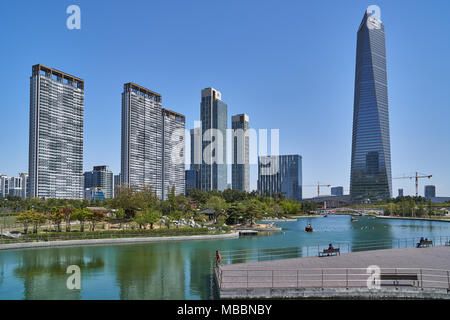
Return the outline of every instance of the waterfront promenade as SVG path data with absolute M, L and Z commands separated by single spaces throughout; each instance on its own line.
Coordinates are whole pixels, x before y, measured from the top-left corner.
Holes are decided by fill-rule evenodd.
M 220 288 L 220 298 L 364 298 L 431 298 L 450 299 L 450 277 L 450 246 L 437 246 L 425 248 L 406 248 L 365 251 L 343 254 L 339 256 L 297 258 L 256 262 L 221 265 L 216 270 L 216 275 Z M 401 281 L 395 286 L 393 281 L 386 281 L 380 290 L 368 290 L 367 285 L 368 274 L 367 267 L 374 265 L 379 266 L 382 273 L 405 273 L 417 275 L 417 282 Z

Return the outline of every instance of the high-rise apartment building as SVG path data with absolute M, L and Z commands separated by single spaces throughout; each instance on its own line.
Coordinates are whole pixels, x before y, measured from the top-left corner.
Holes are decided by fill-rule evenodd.
M 302 200 L 302 157 L 299 155 L 281 155 L 277 156 L 258 156 L 258 193 L 272 197 L 281 194 L 290 199 L 298 200 L 298 201 Z
M 227 156 L 227 141 L 226 137 L 227 123 L 227 106 L 222 100 L 220 92 L 212 88 L 204 88 L 201 93 L 201 105 L 200 109 L 202 137 L 202 162 L 200 172 L 200 185 L 202 190 L 218 190 L 222 191 L 226 189 L 227 183 L 227 166 L 226 162 Z
M 0 175 L 0 198 L 4 198 L 8 196 L 6 195 L 9 195 L 9 177 L 6 175 Z
M 398 190 L 398 197 L 403 197 L 404 195 L 403 189 L 401 188 L 399 189 Z
M 162 196 L 162 122 L 161 111 L 162 102 L 161 95 L 138 85 L 133 83 L 125 83 L 122 95 L 122 154 L 121 165 L 122 183 L 126 184 L 132 187 L 151 186 L 160 199 Z
M 166 198 L 168 189 L 175 188 L 175 194 L 184 194 L 184 139 L 185 117 L 173 111 L 162 109 L 162 98 L 160 94 L 133 83 L 126 83 L 122 95 L 122 141 L 121 164 L 121 183 L 133 187 L 150 186 L 159 198 Z
M 163 153 L 162 184 L 162 198 L 167 200 L 167 195 L 174 189 L 175 194 L 185 194 L 185 156 L 184 152 L 185 146 L 185 116 L 170 110 L 162 109 L 163 139 L 163 145 L 162 149 Z
M 83 199 L 83 157 L 84 83 L 82 79 L 39 64 L 32 67 L 32 75 L 30 79 L 30 122 L 29 145 L 29 175 L 30 197 L 49 198 L 62 198 Z
M 92 171 L 88 171 L 84 173 L 84 188 L 87 189 L 95 189 L 93 188 L 101 189 L 104 196 L 104 198 L 113 198 L 113 175 L 112 170 L 111 172 L 105 164 L 101 166 L 94 166 Z
M 24 199 L 28 197 L 28 190 L 29 186 L 28 179 L 28 174 L 24 173 L 20 173 L 18 177 L 9 177 L 6 175 L 0 175 L 0 198 L 8 197 L 8 195 L 20 197 Z
M 390 199 L 392 195 L 391 158 L 390 145 L 388 95 L 386 66 L 385 29 L 380 19 L 370 12 L 366 11 L 357 33 L 356 73 L 355 78 L 354 107 L 351 167 L 350 193 L 352 200 L 356 202 L 379 201 Z
M 232 116 L 232 181 L 232 189 L 240 190 L 250 192 L 250 176 L 249 153 L 249 139 L 250 141 L 249 132 L 249 116 L 246 114 L 240 114 Z

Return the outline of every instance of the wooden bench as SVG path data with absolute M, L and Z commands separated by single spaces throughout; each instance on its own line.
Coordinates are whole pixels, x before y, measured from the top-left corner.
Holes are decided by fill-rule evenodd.
M 430 240 L 424 240 L 420 241 L 417 245 L 418 249 L 420 247 L 429 247 L 430 245 L 433 246 L 433 242 Z
M 388 280 L 392 280 L 393 281 L 393 285 L 397 286 L 399 285 L 399 281 L 404 280 L 409 281 L 413 281 L 412 285 L 416 287 L 416 280 L 418 285 L 419 281 L 418 276 L 416 273 L 381 273 L 380 276 L 380 280 L 382 280 L 381 285 L 390 285 L 385 283 L 384 284 L 383 280 L 388 281 Z
M 338 255 L 339 254 L 340 256 L 340 248 L 335 248 L 331 249 L 326 249 L 321 252 L 319 252 L 319 257 L 326 256 Z

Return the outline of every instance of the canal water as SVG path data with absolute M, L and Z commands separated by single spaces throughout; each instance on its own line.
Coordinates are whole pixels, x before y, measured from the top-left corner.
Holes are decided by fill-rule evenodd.
M 450 236 L 450 222 L 389 219 L 376 219 L 369 217 L 358 217 L 358 221 L 350 222 L 350 216 L 337 216 L 331 215 L 327 217 L 301 218 L 294 222 L 276 222 L 283 230 L 262 235 L 220 240 L 167 242 L 136 244 L 48 248 L 5 251 L 0 252 L 0 299 L 205 299 L 217 299 L 217 291 L 212 273 L 212 263 L 216 249 L 223 253 L 224 263 L 254 261 L 274 258 L 269 249 L 275 252 L 275 248 L 296 248 L 294 256 L 317 255 L 317 250 L 331 243 L 342 248 L 342 252 L 374 249 L 374 245 L 380 245 L 384 248 L 411 246 L 414 238 L 421 237 L 433 238 Z M 68 265 L 78 265 L 81 271 L 81 290 L 67 290 L 66 281 L 70 275 L 65 273 Z M 308 233 L 303 230 L 309 222 L 313 226 L 314 232 Z M 409 239 L 409 245 L 404 239 Z

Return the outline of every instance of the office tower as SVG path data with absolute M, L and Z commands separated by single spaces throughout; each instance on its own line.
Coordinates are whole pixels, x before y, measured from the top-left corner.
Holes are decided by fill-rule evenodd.
M 121 174 L 117 174 L 119 175 L 114 175 L 114 187 L 113 191 L 114 193 L 113 197 L 116 197 L 117 189 L 122 183 L 121 178 Z
M 398 189 L 398 197 L 403 197 L 404 196 L 403 189 Z
M 185 194 L 187 195 L 189 194 L 189 190 L 194 189 L 199 189 L 200 187 L 199 179 L 200 181 L 200 179 L 198 170 L 192 169 L 188 170 L 185 170 Z
M 385 41 L 385 31 L 383 23 L 367 10 L 362 21 L 357 34 L 356 72 L 355 79 L 354 106 L 350 190 L 351 197 L 353 202 L 380 201 L 390 199 L 392 195 L 392 186 L 390 144 L 389 120 L 386 64 Z
M 302 200 L 302 157 L 299 155 L 281 155 L 277 156 L 258 156 L 258 194 L 265 195 L 272 197 L 281 194 L 290 199 L 298 200 L 298 201 Z
M 0 175 L 0 198 L 5 198 L 9 193 L 9 177 L 6 175 Z
M 434 185 L 426 185 L 424 188 L 424 194 L 425 198 L 430 199 L 436 197 L 436 189 Z
M 126 83 L 124 87 L 124 91 L 122 95 L 122 143 L 121 166 L 121 183 L 133 187 L 150 186 L 160 199 L 167 197 L 167 190 L 174 187 L 176 195 L 184 193 L 184 139 L 185 117 L 173 111 L 162 109 L 162 99 L 161 95 L 138 85 L 133 83 Z
M 133 83 L 125 83 L 122 95 L 122 154 L 121 165 L 122 183 L 126 184 L 131 187 L 151 186 L 160 199 L 162 195 L 162 123 L 161 110 L 162 102 L 161 95 L 138 85 Z
M 200 173 L 201 166 L 202 162 L 202 131 L 201 127 L 197 127 L 195 128 L 190 130 L 190 144 L 191 148 L 190 163 L 190 169 L 192 170 L 196 170 Z
M 162 186 L 162 198 L 167 200 L 167 195 L 174 189 L 175 194 L 185 194 L 185 156 L 184 152 L 185 142 L 185 116 L 170 110 L 162 109 L 163 139 L 163 149 Z
M 204 88 L 201 93 L 201 105 L 200 112 L 201 116 L 202 142 L 202 163 L 200 173 L 201 178 L 200 182 L 202 190 L 225 190 L 227 183 L 227 167 L 226 163 L 227 149 L 226 137 L 227 121 L 227 105 L 221 99 L 221 93 L 213 88 Z
M 232 189 L 240 190 L 250 192 L 250 176 L 249 153 L 249 116 L 246 114 L 240 114 L 232 116 L 232 162 Z
M 111 172 L 105 164 L 101 166 L 94 166 L 92 171 L 88 171 L 84 173 L 84 189 L 90 189 L 94 188 L 101 189 L 104 196 L 104 198 L 113 198 L 113 175 L 112 170 Z
M 30 79 L 30 123 L 29 146 L 29 171 L 30 197 L 49 198 L 62 198 L 83 199 L 83 139 L 84 99 L 84 80 L 57 70 L 39 64 L 32 67 L 32 75 Z
M 331 195 L 336 196 L 342 196 L 344 192 L 344 188 L 342 186 L 338 186 L 336 187 L 332 187 L 331 190 Z

